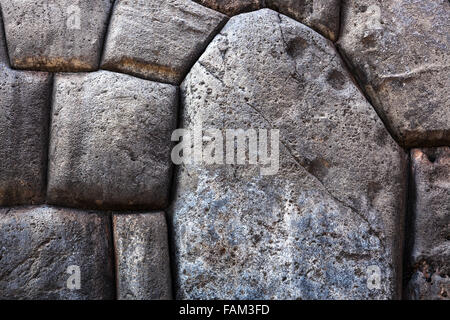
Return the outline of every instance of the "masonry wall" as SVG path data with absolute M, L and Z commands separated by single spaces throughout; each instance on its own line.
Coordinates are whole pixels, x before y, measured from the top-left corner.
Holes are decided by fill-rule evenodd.
M 450 203 L 449 2 L 445 0 L 419 1 L 379 1 L 141 0 L 0 0 L 0 299 L 449 299 Z M 259 141 L 255 161 L 227 163 L 223 157 L 238 151 L 238 145 L 225 143 L 226 131 L 239 128 Z M 177 128 L 193 134 L 191 142 L 183 138 L 183 152 L 178 154 L 173 133 Z M 273 155 L 276 144 L 279 155 L 263 162 L 262 138 Z M 185 161 L 174 162 L 174 156 L 184 156 Z M 186 157 L 192 145 L 193 162 Z

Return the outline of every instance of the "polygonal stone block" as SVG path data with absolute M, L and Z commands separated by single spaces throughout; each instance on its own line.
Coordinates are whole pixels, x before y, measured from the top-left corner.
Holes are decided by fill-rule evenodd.
M 357 1 L 343 0 L 342 27 L 338 45 L 362 87 L 398 142 L 405 147 L 440 146 L 450 144 L 450 79 L 449 75 L 450 63 L 450 40 L 448 33 L 450 26 L 450 2 L 446 0 L 417 1 L 413 0 L 384 1 L 361 0 Z
M 339 31 L 340 17 L 340 6 L 341 0 L 265 0 L 265 5 L 270 8 L 290 17 L 314 29 L 332 41 L 337 40 Z
M 0 20 L 0 149 L 0 206 L 39 203 L 45 201 L 45 187 L 47 160 L 48 124 L 50 104 L 51 82 L 51 75 L 46 73 L 28 72 L 21 72 L 9 69 L 3 33 Z
M 159 209 L 167 207 L 172 164 L 170 159 L 171 141 L 171 133 L 175 129 L 178 99 L 177 88 L 171 85 L 153 82 L 107 71 L 100 71 L 95 73 L 56 75 L 54 88 L 49 163 L 48 203 L 71 206 L 107 209 Z
M 392 299 L 400 296 L 402 237 L 406 189 L 406 155 L 388 133 L 382 122 L 353 81 L 331 42 L 297 21 L 268 9 L 234 16 L 211 43 L 181 84 L 182 126 L 191 133 L 203 127 L 203 155 L 214 150 L 214 163 L 187 158 L 177 171 L 174 202 L 168 211 L 172 227 L 175 285 L 178 299 Z M 240 144 L 220 135 L 227 129 L 255 130 L 254 138 L 246 136 L 244 151 L 250 155 L 249 144 L 258 145 L 258 162 L 238 164 L 225 164 L 225 157 L 233 159 Z M 271 155 L 270 163 L 260 159 L 266 150 Z M 263 141 L 270 141 L 271 148 L 262 148 Z M 269 174 L 263 172 L 269 165 L 274 167 Z M 222 152 L 218 152 L 222 140 Z
M 158 213 L 134 214 L 114 214 L 113 219 L 115 249 L 117 268 L 116 276 L 117 280 L 117 297 L 121 300 L 152 300 L 171 299 L 171 280 L 167 226 L 164 212 L 156 212 Z
M 81 0 L 77 1 L 65 0 L 54 1 L 44 0 L 1 0 L 2 9 L 5 22 L 5 28 L 11 64 L 13 68 L 44 71 L 90 71 L 98 69 L 104 36 L 106 31 L 112 0 Z
M 199 3 L 210 8 L 228 15 L 231 16 L 245 12 L 260 9 L 262 5 L 262 0 L 193 0 Z
M 69 209 L 62 209 L 44 206 L 7 209 L 0 209 L 0 299 L 48 299 L 52 300 L 57 299 L 114 299 L 114 292 L 113 263 L 110 223 L 110 217 L 102 213 L 86 212 Z
M 125 1 L 119 0 L 115 5 L 110 25 L 102 64 L 102 68 L 127 73 L 152 80 L 175 84 L 179 84 L 212 38 L 221 26 L 226 17 L 219 13 L 188 0 L 129 0 Z
M 446 147 L 436 148 L 415 149 L 411 150 L 411 179 L 412 193 L 410 198 L 411 202 L 411 232 L 407 236 L 410 240 L 409 261 L 411 272 L 411 278 L 407 287 L 406 297 L 410 299 L 441 299 L 450 300 L 450 294 L 450 162 L 450 148 Z

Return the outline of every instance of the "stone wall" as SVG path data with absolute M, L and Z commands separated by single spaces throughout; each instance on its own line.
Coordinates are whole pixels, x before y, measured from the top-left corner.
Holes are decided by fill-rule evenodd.
M 446 0 L 416 1 L 228 0 L 0 0 L 0 299 L 450 299 L 450 151 L 449 52 L 450 3 Z M 221 163 L 219 150 L 208 147 L 230 128 L 253 132 L 272 132 L 271 147 L 279 143 L 276 171 L 266 175 L 256 163 L 234 161 L 235 144 L 230 145 L 233 163 Z M 200 158 L 214 161 L 173 163 L 173 131 L 206 129 L 200 140 Z M 261 149 L 253 155 L 261 160 Z

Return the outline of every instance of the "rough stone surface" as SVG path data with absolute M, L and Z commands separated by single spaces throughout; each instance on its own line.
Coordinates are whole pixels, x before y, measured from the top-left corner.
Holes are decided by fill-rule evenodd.
M 48 73 L 22 72 L 11 70 L 8 65 L 1 18 L 0 19 L 0 148 L 0 206 L 22 204 L 29 204 L 43 202 L 45 197 L 45 184 L 47 152 L 49 105 L 49 100 L 51 89 L 51 77 Z
M 407 289 L 407 298 L 414 299 L 450 299 L 450 179 L 450 147 L 431 149 L 412 149 L 411 154 L 411 183 L 413 187 L 412 211 L 413 225 L 412 232 L 409 236 L 413 238 L 413 243 L 411 252 L 410 263 L 413 268 L 413 273 Z
M 177 88 L 168 84 L 163 84 L 105 71 L 94 72 L 96 73 L 56 75 L 53 95 L 52 120 L 50 139 L 48 199 L 50 203 L 70 206 L 107 209 L 161 209 L 167 206 L 172 164 L 170 158 L 171 145 L 170 140 L 171 134 L 176 125 L 178 97 Z
M 105 52 L 102 63 L 102 68 L 127 73 L 148 79 L 175 84 L 179 84 L 194 63 L 220 27 L 226 16 L 189 0 L 131 0 L 123 1 L 119 0 L 115 4 L 105 48 Z
M 167 226 L 164 212 L 156 212 L 158 213 L 138 214 L 117 214 L 113 215 L 114 234 L 117 268 L 116 274 L 117 280 L 117 298 L 123 300 L 150 300 L 171 299 L 171 280 Z
M 340 19 L 340 4 L 341 0 L 243 0 L 193 0 L 199 3 L 213 9 L 221 12 L 230 16 L 267 7 L 286 15 L 314 29 L 332 41 L 336 40 L 338 36 Z
M 450 38 L 448 30 L 450 29 L 450 3 L 446 0 L 417 1 L 413 0 L 389 1 L 373 1 L 369 0 L 355 1 L 343 0 L 343 18 L 341 34 L 338 44 L 372 102 L 395 136 L 398 142 L 406 146 L 436 146 L 450 143 L 450 79 L 448 75 L 450 67 Z
M 289 16 L 311 27 L 332 41 L 337 40 L 339 30 L 340 18 L 340 6 L 341 0 L 265 0 L 266 6 L 288 16 Z
M 98 69 L 104 36 L 106 29 L 112 0 L 81 0 L 77 1 L 67 0 L 52 1 L 44 0 L 0 0 L 5 21 L 5 27 L 11 64 L 14 68 L 44 71 L 90 71 Z
M 45 206 L 10 209 L 0 209 L 0 299 L 112 299 L 114 295 L 114 287 L 110 228 L 108 215 L 64 209 L 59 209 Z M 67 282 L 72 275 L 67 273 L 68 267 L 73 265 L 80 266 L 80 289 L 68 289 Z
M 398 297 L 399 270 L 406 173 L 405 154 L 390 136 L 375 112 L 348 75 L 332 43 L 302 24 L 268 9 L 233 17 L 194 66 L 181 86 L 183 107 L 182 126 L 188 129 L 199 128 L 278 128 L 280 132 L 280 168 L 278 174 L 261 177 L 259 166 L 184 164 L 178 169 L 175 201 L 170 210 L 173 238 L 177 297 L 197 299 L 221 298 L 257 299 L 266 298 L 289 299 L 315 299 L 360 298 L 383 299 Z M 377 266 L 381 273 L 381 280 L 375 289 L 369 289 L 367 283 L 369 266 Z
M 193 0 L 199 3 L 210 8 L 223 13 L 227 15 L 232 16 L 244 12 L 256 10 L 262 7 L 262 0 Z

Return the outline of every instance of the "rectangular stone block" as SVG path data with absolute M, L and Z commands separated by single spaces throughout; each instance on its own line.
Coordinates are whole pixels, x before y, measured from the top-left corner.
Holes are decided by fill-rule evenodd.
M 116 1 L 105 46 L 105 51 L 101 67 L 105 69 L 127 73 L 152 80 L 175 84 L 179 84 L 212 38 L 221 26 L 226 16 L 189 0 L 130 0 L 126 1 Z
M 76 300 L 85 299 L 114 299 L 114 287 L 110 222 L 110 216 L 93 212 L 80 211 L 43 206 L 8 209 L 0 209 L 0 299 L 72 299 Z
M 55 78 L 49 158 L 49 179 L 47 196 L 50 204 L 88 208 L 123 210 L 130 209 L 157 210 L 165 208 L 168 204 L 172 165 L 170 157 L 171 149 L 171 135 L 176 126 L 178 97 L 177 87 L 145 80 L 107 71 L 100 71 L 95 73 L 59 74 Z
M 412 222 L 409 256 L 410 270 L 410 279 L 407 287 L 406 298 L 427 300 L 432 299 L 450 299 L 450 197 L 450 148 L 446 147 L 436 148 L 415 149 L 411 150 L 411 184 L 412 188 L 411 201 L 412 207 L 410 211 Z
M 148 300 L 171 299 L 172 295 L 167 226 L 164 212 L 156 212 L 158 213 L 138 214 L 114 214 L 113 219 L 115 249 L 117 266 L 116 277 L 117 275 L 117 293 L 118 299 L 127 300 Z
M 56 1 L 42 0 L 1 0 L 2 9 L 5 20 L 5 27 L 11 64 L 14 68 L 23 69 L 45 71 L 90 71 L 98 69 L 103 42 L 106 31 L 112 0 L 60 0 Z
M 48 122 L 50 105 L 49 101 L 51 90 L 51 75 L 46 73 L 14 71 L 10 69 L 7 60 L 6 46 L 3 36 L 2 22 L 0 17 L 0 142 L 0 206 L 26 204 L 37 204 L 43 202 L 45 198 L 45 187 L 47 158 Z

